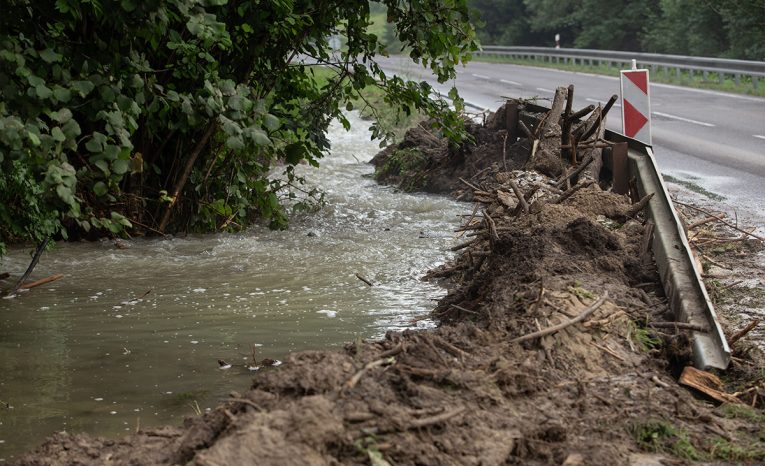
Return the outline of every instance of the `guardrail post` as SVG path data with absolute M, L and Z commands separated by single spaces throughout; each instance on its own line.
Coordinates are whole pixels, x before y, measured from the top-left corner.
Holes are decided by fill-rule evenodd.
M 734 76 L 734 78 L 736 86 L 739 86 L 741 82 L 741 75 L 738 73 L 737 72 Z
M 625 195 L 629 192 L 628 161 L 628 142 L 621 142 L 613 145 L 611 149 L 612 159 L 612 168 L 613 182 L 612 189 L 614 193 Z
M 756 91 L 758 90 L 758 77 L 754 75 L 751 76 L 753 90 Z

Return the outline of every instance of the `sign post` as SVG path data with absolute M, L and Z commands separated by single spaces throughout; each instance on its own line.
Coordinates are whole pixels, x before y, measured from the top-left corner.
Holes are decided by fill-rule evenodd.
M 623 133 L 627 136 L 650 145 L 652 144 L 651 135 L 651 124 L 649 78 L 648 70 L 644 69 L 638 70 L 633 68 L 633 70 L 625 70 L 621 71 L 621 88 Z

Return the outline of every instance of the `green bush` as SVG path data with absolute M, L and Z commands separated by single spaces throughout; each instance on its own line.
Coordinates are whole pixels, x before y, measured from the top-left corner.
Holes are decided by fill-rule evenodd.
M 242 227 L 257 218 L 267 219 L 273 227 L 285 227 L 287 216 L 278 198 L 301 182 L 292 168 L 303 161 L 316 166 L 328 147 L 326 128 L 336 117 L 347 123 L 340 111 L 367 85 L 383 88 L 389 102 L 436 117 L 444 134 L 458 139 L 463 133 L 458 116 L 443 102 L 430 99 L 431 86 L 385 75 L 373 58 L 386 51 L 376 35 L 369 33 L 369 4 L 346 0 L 330 0 L 319 5 L 312 1 L 282 0 L 259 2 L 216 0 L 49 0 L 2 0 L 0 24 L 0 248 L 8 241 L 39 240 L 47 236 L 119 234 L 125 229 L 209 231 Z M 454 77 L 454 66 L 469 58 L 476 45 L 464 0 L 412 0 L 405 2 L 387 1 L 387 18 L 396 23 L 397 39 L 406 44 L 412 57 L 434 71 L 443 82 Z M 311 72 L 318 65 L 331 67 L 334 76 L 324 82 L 312 79 Z M 327 43 L 330 34 L 344 34 L 347 46 L 334 54 Z M 267 178 L 276 161 L 284 163 L 285 177 Z M 377 126 L 372 127 L 376 138 L 388 135 Z

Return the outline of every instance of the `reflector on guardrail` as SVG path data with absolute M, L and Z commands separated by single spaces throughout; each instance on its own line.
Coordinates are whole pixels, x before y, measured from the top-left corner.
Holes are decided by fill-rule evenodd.
M 650 145 L 652 144 L 651 137 L 651 125 L 650 102 L 649 79 L 648 70 L 629 70 L 621 71 L 622 120 L 623 124 L 623 133 L 629 137 Z

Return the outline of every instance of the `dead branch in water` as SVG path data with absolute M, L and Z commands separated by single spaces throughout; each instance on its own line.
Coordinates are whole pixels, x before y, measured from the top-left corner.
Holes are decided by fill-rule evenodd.
M 29 289 L 48 283 L 58 280 L 64 277 L 64 274 L 59 273 L 42 279 L 27 283 L 21 285 L 18 289 Z
M 8 295 L 14 295 L 22 288 L 24 283 L 32 272 L 39 261 L 40 257 L 50 241 L 50 237 L 46 236 L 39 244 L 36 249 L 35 253 L 31 262 L 24 274 L 19 278 L 14 287 Z
M 358 273 L 355 273 L 356 278 L 363 282 L 369 286 L 372 287 L 374 286 L 372 282 L 362 276 Z

